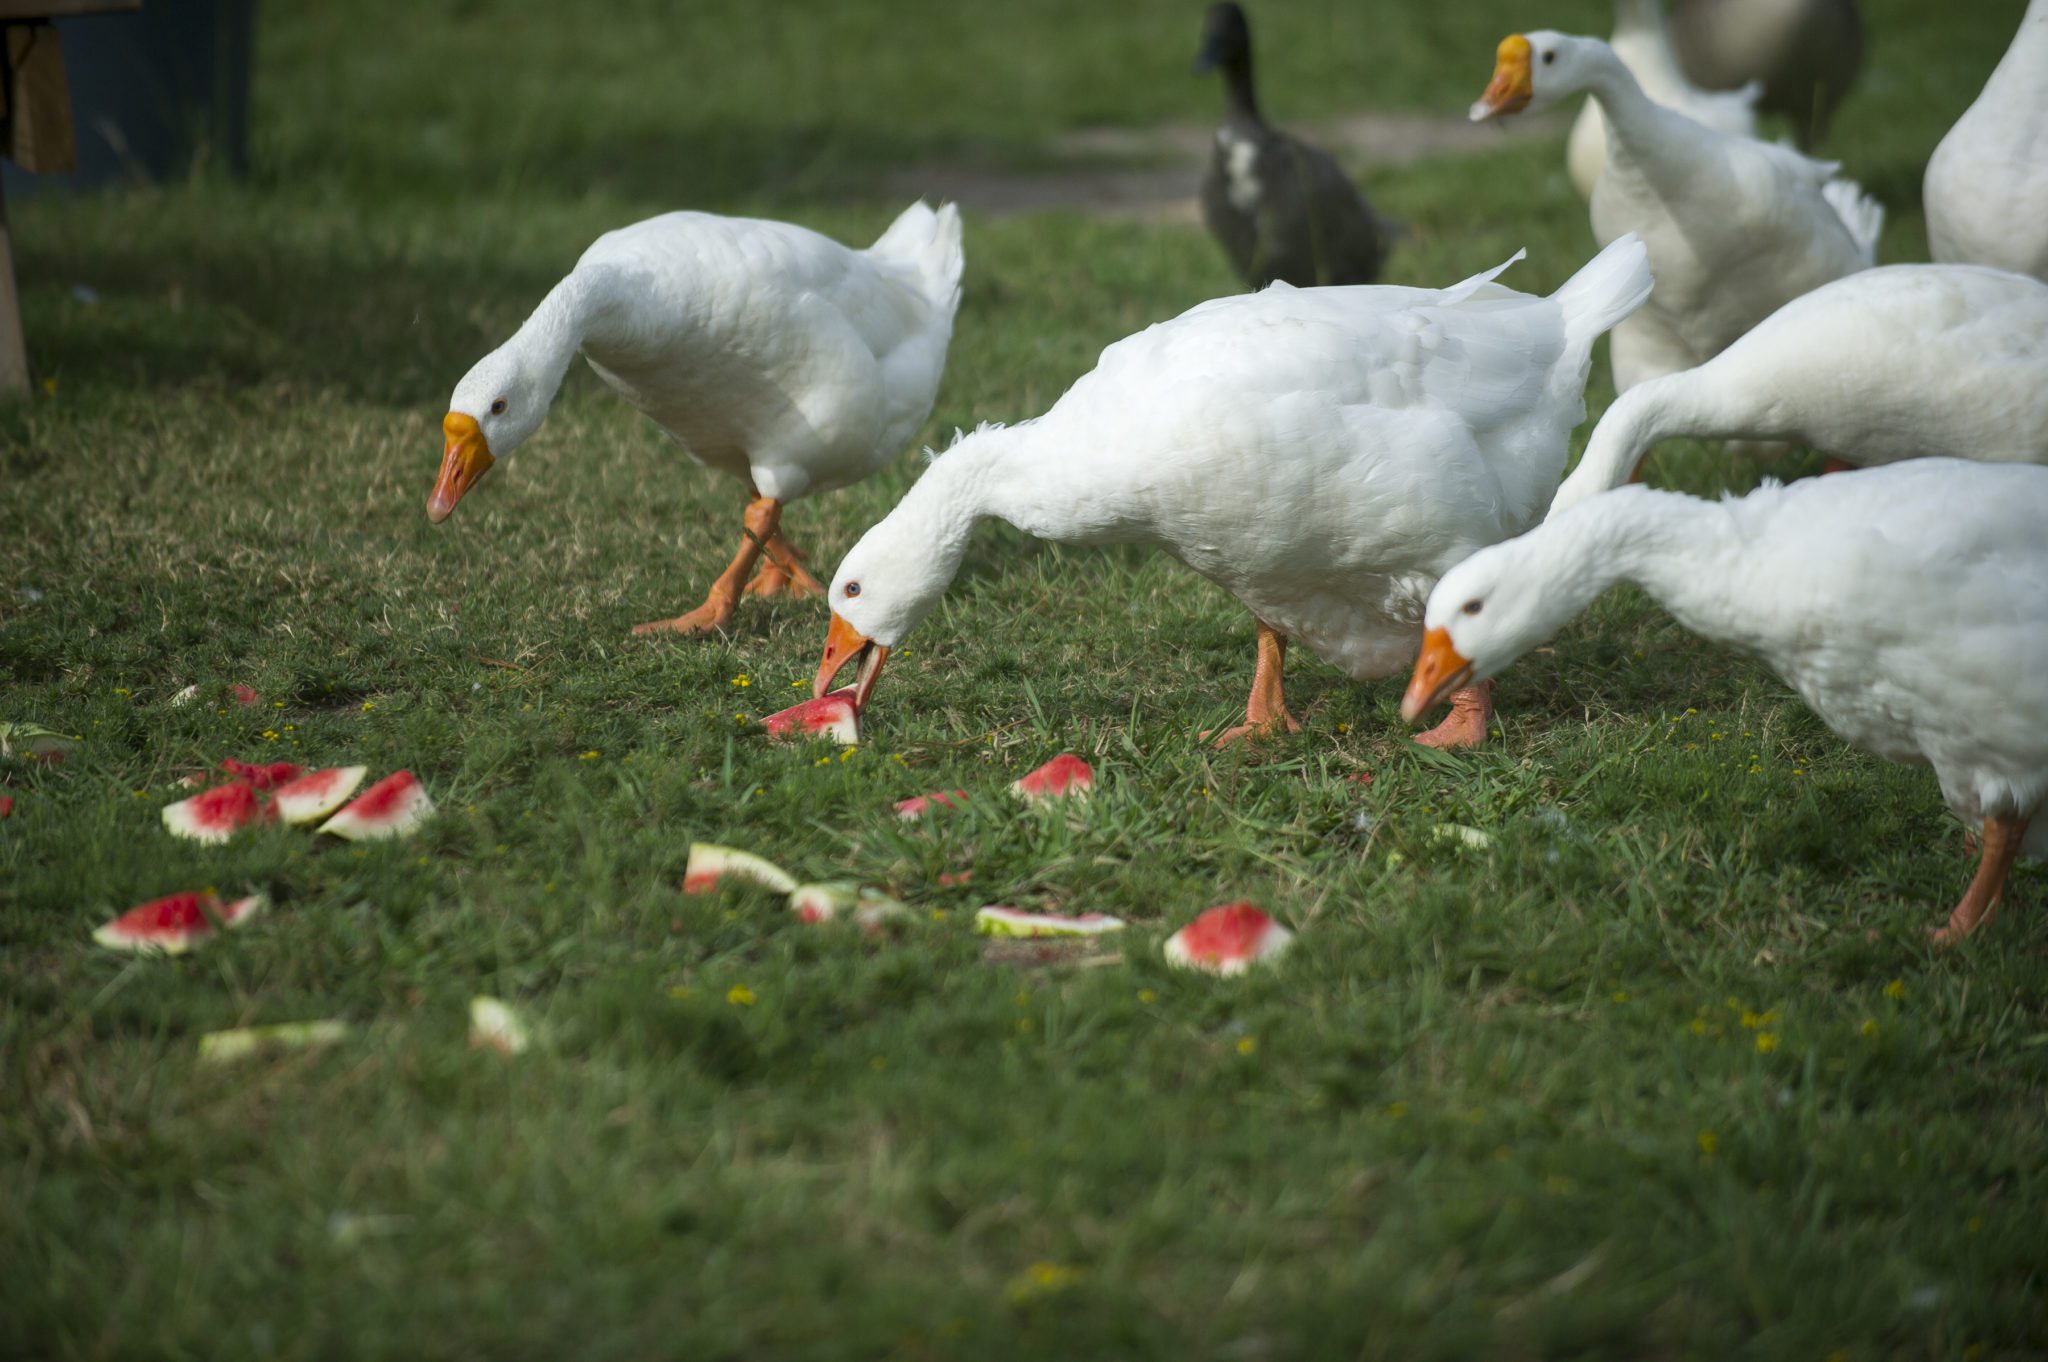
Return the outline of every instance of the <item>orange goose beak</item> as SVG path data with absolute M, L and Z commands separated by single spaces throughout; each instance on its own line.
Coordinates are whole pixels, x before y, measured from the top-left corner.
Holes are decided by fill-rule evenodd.
M 437 524 L 445 520 L 465 493 L 487 472 L 495 460 L 475 418 L 462 413 L 449 412 L 443 420 L 445 441 L 444 458 L 437 481 L 427 502 L 427 514 L 430 522 Z
M 835 611 L 832 612 L 823 654 L 813 685 L 813 698 L 823 697 L 831 690 L 833 681 L 849 661 L 859 660 L 853 702 L 856 713 L 864 713 L 889 651 L 888 647 L 878 644 L 855 629 Z
M 1402 700 L 1401 713 L 1404 720 L 1414 722 L 1452 692 L 1470 683 L 1473 675 L 1473 664 L 1454 649 L 1446 630 L 1440 627 L 1427 632 L 1409 684 Z
M 1469 118 L 1475 122 L 1520 111 L 1530 103 L 1533 97 L 1531 66 L 1531 45 L 1526 37 L 1516 34 L 1503 39 L 1497 47 L 1495 69 L 1491 80 L 1479 100 L 1472 105 Z

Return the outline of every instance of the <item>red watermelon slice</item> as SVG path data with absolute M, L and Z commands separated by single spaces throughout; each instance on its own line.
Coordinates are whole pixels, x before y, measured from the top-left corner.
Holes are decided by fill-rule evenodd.
M 897 815 L 904 820 L 917 820 L 934 808 L 951 808 L 966 802 L 968 795 L 964 788 L 950 791 L 938 791 L 898 801 L 894 806 Z
M 1164 953 L 1171 964 L 1225 975 L 1241 974 L 1256 962 L 1273 959 L 1289 947 L 1294 935 L 1250 902 L 1239 902 L 1208 909 L 1164 942 Z
M 13 797 L 6 795 L 0 795 L 0 819 L 5 819 L 12 816 L 15 803 Z
M 304 768 L 287 762 L 267 764 L 243 762 L 233 758 L 225 758 L 220 765 L 235 779 L 248 781 L 259 792 L 268 791 L 299 776 Z
M 436 810 L 421 781 L 408 770 L 401 770 L 377 782 L 320 826 L 319 832 L 332 834 L 353 841 L 381 840 L 412 835 Z
M 256 895 L 223 904 L 212 891 L 178 893 L 139 905 L 94 931 L 95 942 L 114 950 L 139 951 L 156 950 L 168 954 L 181 954 L 214 935 L 217 923 L 222 927 L 237 927 L 260 910 L 263 901 Z
M 1088 763 L 1072 753 L 1063 753 L 1013 783 L 1010 789 L 1031 804 L 1064 797 L 1086 798 L 1092 789 L 1093 773 Z
M 272 805 L 277 817 L 288 824 L 297 825 L 313 822 L 326 817 L 338 810 L 366 777 L 368 768 L 360 765 L 319 770 L 290 780 L 274 789 Z
M 772 739 L 797 740 L 829 736 L 843 745 L 856 745 L 859 740 L 858 712 L 855 705 L 853 688 L 845 688 L 805 702 L 768 716 L 761 723 Z
M 755 854 L 715 844 L 692 844 L 682 886 L 685 894 L 713 893 L 725 876 L 751 881 L 778 893 L 789 894 L 798 888 L 797 881 L 787 871 Z
M 238 829 L 274 816 L 272 810 L 258 799 L 254 786 L 249 781 L 234 781 L 164 807 L 161 815 L 165 827 L 175 835 L 207 843 L 225 843 Z

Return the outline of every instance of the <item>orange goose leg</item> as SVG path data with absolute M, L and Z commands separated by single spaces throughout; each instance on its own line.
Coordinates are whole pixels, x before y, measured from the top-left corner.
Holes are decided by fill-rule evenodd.
M 783 595 L 798 598 L 824 595 L 825 587 L 802 566 L 805 555 L 777 529 L 767 540 L 760 569 L 744 589 L 744 595 L 772 597 Z
M 1439 749 L 1477 746 L 1485 740 L 1492 713 L 1493 680 L 1489 680 L 1476 685 L 1455 690 L 1448 696 L 1452 710 L 1438 726 L 1415 737 L 1414 742 Z
M 1944 926 L 1933 931 L 1933 940 L 1938 947 L 1952 945 L 1991 919 L 1999 907 L 2009 870 L 2018 852 L 2028 824 L 2026 819 L 2008 815 L 1986 817 L 1983 824 L 1982 853 L 1974 877 Z
M 722 630 L 730 620 L 744 584 L 766 545 L 778 536 L 781 503 L 772 498 L 756 496 L 747 503 L 743 519 L 743 533 L 739 549 L 731 563 L 714 583 L 700 606 L 673 619 L 653 621 L 634 626 L 633 633 L 672 632 L 687 635 L 699 635 Z
M 1257 657 L 1253 682 L 1246 709 L 1246 723 L 1226 730 L 1213 738 L 1213 745 L 1221 748 L 1239 740 L 1264 738 L 1280 732 L 1298 732 L 1302 726 L 1285 707 L 1282 680 L 1287 639 L 1262 621 L 1255 620 Z M 1203 732 L 1201 738 L 1211 739 L 1211 732 Z

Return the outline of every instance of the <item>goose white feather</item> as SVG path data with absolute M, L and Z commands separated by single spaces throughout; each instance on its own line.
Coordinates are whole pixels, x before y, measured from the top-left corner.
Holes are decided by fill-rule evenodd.
M 1705 362 L 1784 303 L 1820 285 L 1873 264 L 1883 210 L 1852 186 L 1829 188 L 1838 164 L 1816 161 L 1788 148 L 1720 133 L 1649 99 L 1607 43 L 1541 30 L 1511 37 L 1500 44 L 1494 81 L 1472 112 L 1475 119 L 1537 107 L 1585 90 L 1599 102 L 1608 122 L 1608 160 L 1590 201 L 1594 237 L 1603 244 L 1633 232 L 1645 241 L 1658 286 L 1649 303 L 1616 330 L 1611 348 L 1616 389 Z
M 1929 456 L 2048 464 L 2048 284 L 2006 271 L 1963 265 L 1893 265 L 1852 274 L 1791 301 L 1708 363 L 1633 386 L 1605 411 L 1579 464 L 1556 494 L 1551 516 L 1627 481 L 1651 444 L 1674 436 L 1799 442 L 1858 466 Z
M 455 387 L 446 423 L 450 441 L 429 515 L 442 520 L 475 478 L 450 478 L 461 441 L 480 444 L 482 468 L 512 452 L 539 427 L 573 359 L 580 353 L 602 380 L 655 422 L 692 460 L 741 480 L 753 497 L 780 504 L 847 486 L 871 474 L 899 452 L 929 412 L 944 366 L 963 265 L 957 210 L 915 204 L 867 250 L 853 250 L 796 224 L 686 212 L 661 215 L 600 236 L 511 338 L 476 364 Z
M 1519 293 L 1492 282 L 1506 264 L 1444 290 L 1393 287 L 1285 288 L 1215 300 L 1115 344 L 1046 414 L 1013 426 L 978 429 L 935 460 L 901 503 L 844 557 L 828 594 L 837 629 L 884 648 L 897 644 L 937 602 L 957 572 L 975 522 L 993 515 L 1039 537 L 1072 543 L 1138 542 L 1159 546 L 1234 595 L 1264 624 L 1360 680 L 1395 672 L 1414 654 L 1426 592 L 1441 572 L 1474 550 L 1536 523 L 1557 484 L 1571 430 L 1580 420 L 1592 341 L 1644 300 L 1651 283 L 1640 242 L 1616 241 L 1549 298 Z M 842 657 L 829 645 L 820 690 Z
M 1950 808 L 1971 828 L 1999 822 L 2003 853 L 2048 854 L 2048 823 L 2033 822 L 2048 794 L 2048 514 L 2048 467 L 1923 459 L 1764 489 L 1716 503 L 1636 486 L 1596 497 L 1518 539 L 1483 550 L 1446 573 L 1428 601 L 1425 659 L 1451 657 L 1481 678 L 1498 673 L 1621 580 L 1640 584 L 1691 631 L 1759 655 L 1842 739 L 1891 760 L 1931 765 Z M 1950 934 L 1967 932 L 1997 897 L 1992 887 Z M 1412 688 L 1403 709 L 1418 713 L 1431 697 Z
M 2017 34 L 1976 100 L 1943 138 L 1927 165 L 1923 193 L 1931 253 L 1936 260 L 1985 264 L 2048 279 L 2048 0 L 2030 0 Z
M 1636 79 L 1646 98 L 1730 136 L 1754 137 L 1756 121 L 1755 105 L 1763 86 L 1754 81 L 1733 90 L 1718 91 L 1702 89 L 1688 80 L 1676 60 L 1666 28 L 1661 0 L 1614 0 L 1616 24 L 1608 46 Z M 1567 140 L 1567 170 L 1580 198 L 1589 200 L 1606 162 L 1606 125 L 1597 101 L 1588 97 L 1574 121 Z

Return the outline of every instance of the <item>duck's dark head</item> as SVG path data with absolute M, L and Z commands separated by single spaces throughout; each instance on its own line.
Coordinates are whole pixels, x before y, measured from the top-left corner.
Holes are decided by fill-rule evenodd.
M 1217 69 L 1229 69 L 1249 64 L 1251 43 L 1248 23 L 1240 6 L 1230 0 L 1222 0 L 1210 7 L 1206 14 L 1201 46 L 1192 66 L 1193 73 L 1201 74 Z

